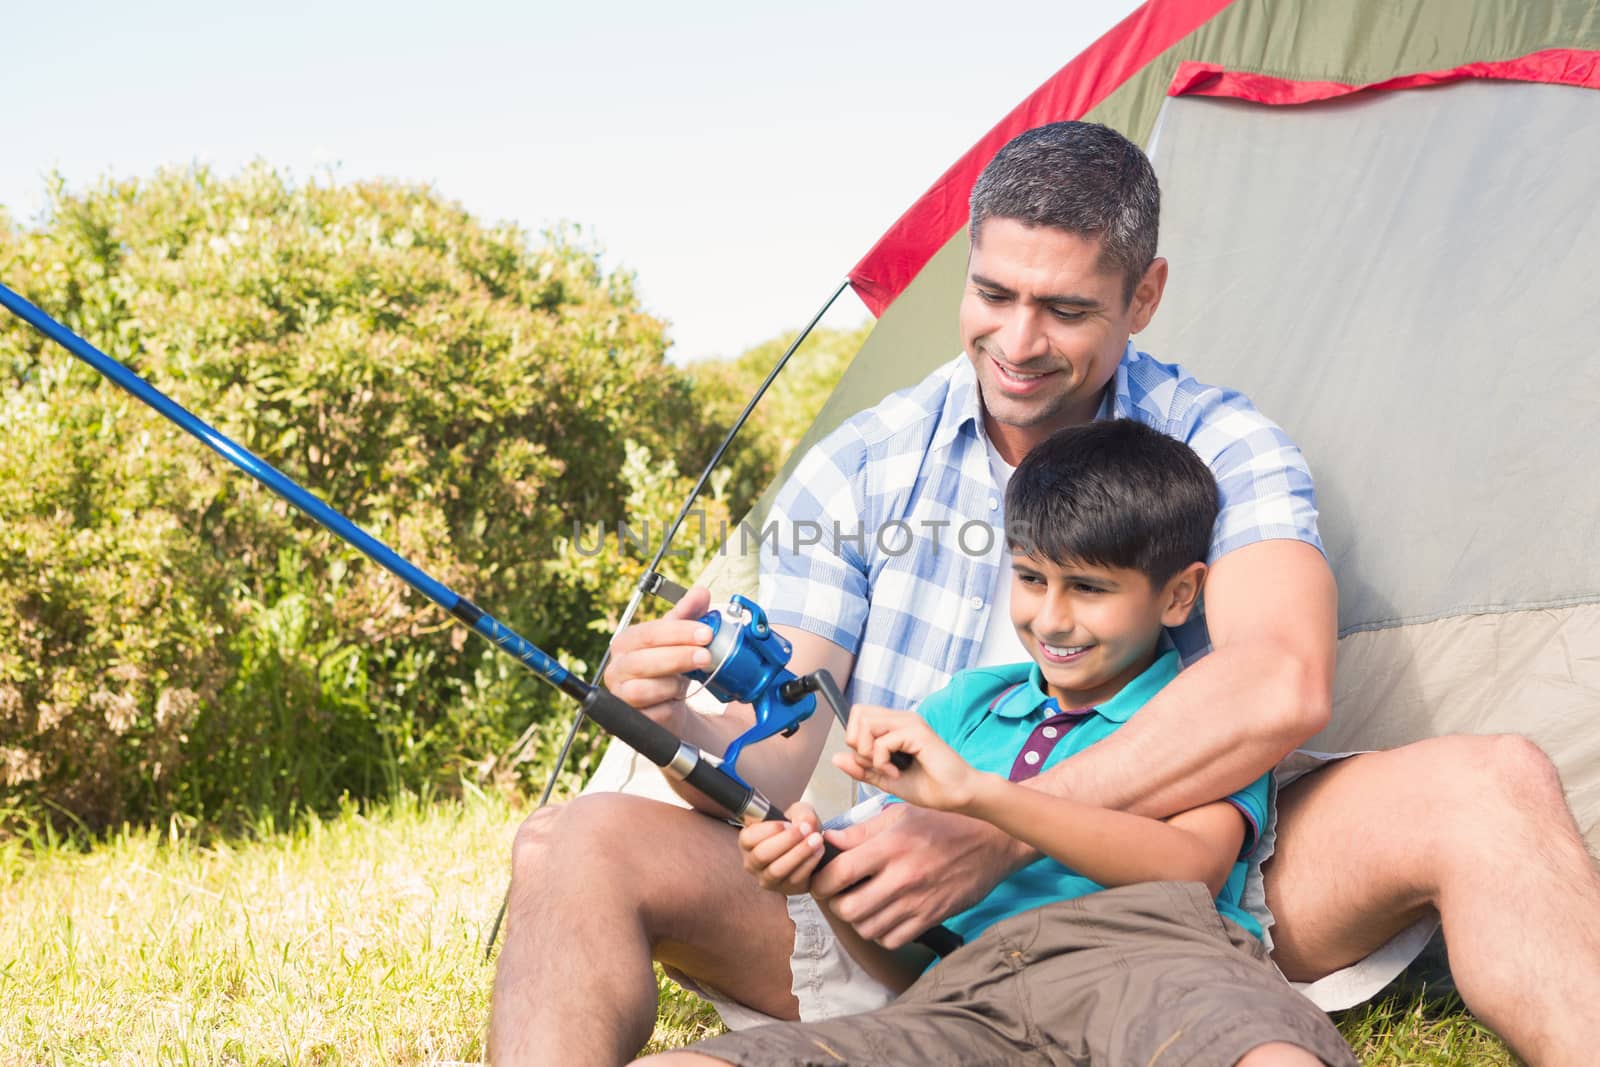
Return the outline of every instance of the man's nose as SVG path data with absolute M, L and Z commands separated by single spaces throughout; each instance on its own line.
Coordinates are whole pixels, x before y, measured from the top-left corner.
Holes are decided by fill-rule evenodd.
M 1020 363 L 1047 353 L 1047 343 L 1038 315 L 1031 309 L 1019 305 L 1010 308 L 1002 330 L 1002 349 L 1007 359 L 1015 363 Z

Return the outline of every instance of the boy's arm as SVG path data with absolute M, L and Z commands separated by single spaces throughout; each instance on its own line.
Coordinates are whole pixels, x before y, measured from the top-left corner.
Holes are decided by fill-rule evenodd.
M 1242 814 L 1230 802 L 1212 802 L 1162 821 L 1054 797 L 992 775 L 983 775 L 970 805 L 962 812 L 983 820 L 1104 887 L 1147 881 L 1199 881 L 1205 883 L 1213 896 L 1220 892 L 1239 854 L 1246 830 Z
M 979 819 L 1105 887 L 1157 880 L 1202 881 L 1218 893 L 1239 853 L 1245 836 L 1245 819 L 1230 802 L 1220 801 L 1178 814 L 1166 822 L 1053 796 L 970 767 L 930 724 L 915 714 L 865 706 L 854 709 L 845 737 L 851 750 L 836 756 L 833 762 L 852 777 L 892 792 L 914 803 Z

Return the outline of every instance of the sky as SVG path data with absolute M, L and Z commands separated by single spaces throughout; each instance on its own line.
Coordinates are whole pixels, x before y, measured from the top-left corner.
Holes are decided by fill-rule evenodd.
M 1138 5 L 1132 0 L 1009 0 L 776 4 L 708 2 L 510 3 L 469 0 L 434 4 L 283 0 L 272 5 L 153 0 L 137 4 L 59 0 L 9 11 L 0 92 L 9 112 L 0 144 L 0 205 L 23 224 L 40 216 L 51 171 L 79 190 L 106 176 L 140 177 L 165 164 L 205 163 L 226 175 L 259 158 L 300 180 L 390 178 L 429 184 L 486 222 L 512 222 L 533 233 L 565 221 L 579 224 L 607 267 L 633 271 L 645 308 L 669 322 L 675 361 L 734 354 L 808 320 L 891 223 L 959 156 L 1024 97 Z M 868 315 L 848 293 L 824 322 L 851 327 Z

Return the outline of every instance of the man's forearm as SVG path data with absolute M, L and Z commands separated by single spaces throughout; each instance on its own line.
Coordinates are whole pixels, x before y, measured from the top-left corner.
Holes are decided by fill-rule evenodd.
M 933 955 L 920 945 L 914 944 L 892 949 L 862 937 L 851 924 L 834 915 L 825 901 L 819 901 L 818 905 L 830 927 L 850 957 L 870 975 L 897 993 L 903 992 L 912 985 L 933 959 Z
M 1319 729 L 1326 719 L 1328 680 L 1318 671 L 1275 648 L 1243 646 L 1215 651 L 1182 673 L 1116 733 L 1028 782 L 1031 786 L 1081 802 L 1161 818 L 1223 797 L 1251 783 Z

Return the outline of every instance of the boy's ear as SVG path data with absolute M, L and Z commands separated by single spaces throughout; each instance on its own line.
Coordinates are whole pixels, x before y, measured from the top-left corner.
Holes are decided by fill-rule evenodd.
M 1176 627 L 1187 621 L 1200 597 L 1207 571 L 1206 563 L 1196 561 L 1168 580 L 1161 594 L 1163 603 L 1161 622 L 1166 627 Z

